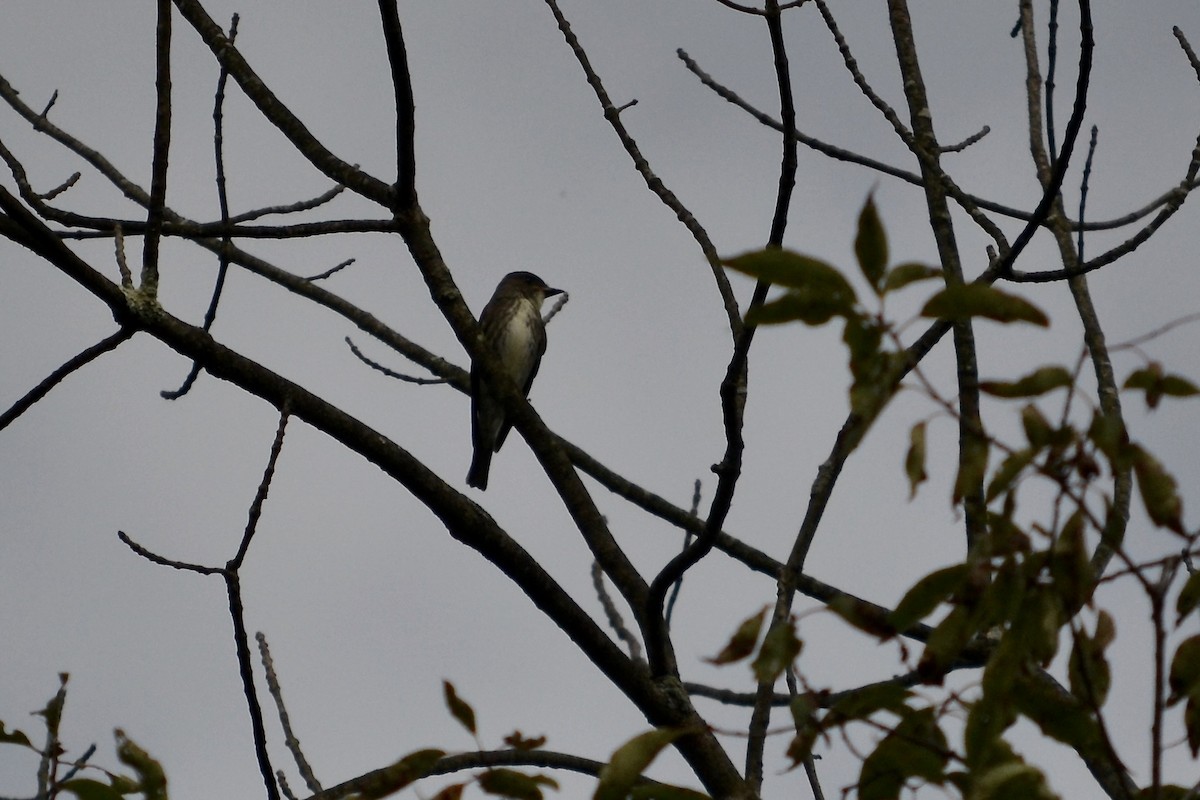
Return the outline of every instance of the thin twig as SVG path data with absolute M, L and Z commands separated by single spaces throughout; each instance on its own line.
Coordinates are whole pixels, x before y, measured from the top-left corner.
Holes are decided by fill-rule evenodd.
M 247 523 L 243 533 L 243 537 L 236 554 L 226 566 L 226 570 L 237 571 L 243 562 L 256 529 L 274 475 L 277 462 L 282 449 L 286 429 L 290 414 L 285 404 L 281 411 L 276 433 L 271 448 L 267 465 L 249 510 Z
M 17 401 L 0 416 L 0 431 L 4 429 L 40 400 L 65 378 L 103 354 L 109 352 L 125 341 L 132 337 L 136 329 L 131 327 L 123 327 L 99 342 L 83 350 L 60 366 Z
M 355 263 L 356 258 L 349 258 L 329 269 L 320 273 L 305 278 L 305 280 L 312 282 L 326 279 Z
M 447 378 L 423 378 L 396 372 L 385 366 L 365 356 L 348 335 L 345 340 L 354 355 L 370 367 L 390 377 L 410 383 L 422 385 L 447 383 Z
M 943 145 L 939 148 L 941 153 L 946 154 L 960 152 L 981 140 L 990 133 L 990 126 L 984 125 L 978 132 L 968 137 L 959 143 L 951 145 Z
M 213 109 L 215 179 L 220 217 L 224 228 L 229 226 L 229 207 L 224 158 L 224 115 L 223 111 L 228 71 L 222 66 L 219 72 Z M 229 252 L 232 242 L 228 233 L 223 237 L 218 255 L 218 269 L 209 303 L 203 318 L 202 330 L 211 331 L 215 318 L 230 264 Z M 162 390 L 159 396 L 169 400 L 176 400 L 187 394 L 200 374 L 200 365 L 194 360 L 188 373 L 178 390 Z M 231 45 L 236 39 L 239 17 L 235 12 L 231 20 L 229 38 Z
M 674 608 L 682 587 L 683 575 L 680 575 L 672 587 L 666 603 L 664 618 L 668 630 L 670 629 Z M 690 515 L 699 519 L 699 505 L 701 498 L 701 491 L 702 483 L 700 479 L 695 479 Z M 686 530 L 681 550 L 686 551 L 693 541 L 695 534 L 690 530 Z
M 417 208 L 417 196 L 415 178 L 415 108 L 406 50 L 396 0 L 378 0 L 382 24 L 382 30 L 392 78 L 396 118 L 395 133 L 396 164 L 395 207 L 396 212 L 411 212 Z
M 147 232 L 143 247 L 143 261 L 139 289 L 152 302 L 157 296 L 159 276 L 159 257 L 163 209 L 165 205 L 171 136 L 171 79 L 170 64 L 171 54 L 172 10 L 170 0 L 157 0 L 156 53 L 156 106 L 150 196 L 147 208 Z
M 921 186 L 921 176 L 849 150 L 835 146 L 797 130 L 795 134 L 799 143 L 830 158 L 859 165 L 882 174 L 888 175 L 915 186 Z M 783 128 L 781 123 L 755 107 L 731 89 L 723 85 L 705 71 L 681 48 L 675 52 L 687 69 L 691 72 L 707 87 L 724 100 L 744 111 L 761 124 L 781 132 Z M 1148 216 L 1172 201 L 1180 190 L 1176 186 L 1140 207 L 1119 217 L 1086 223 L 1071 222 L 1071 227 L 1092 231 L 1116 229 L 1130 225 Z M 1025 222 L 1032 218 L 1032 212 L 1008 206 L 965 192 L 951 181 L 947 183 L 947 191 L 964 210 L 970 213 L 972 208 L 992 212 Z M 1196 188 L 1195 180 L 1186 183 L 1186 189 Z
M 1087 108 L 1087 100 L 1093 59 L 1094 41 L 1092 20 L 1089 0 L 1079 0 L 1081 42 L 1074 105 L 1064 133 L 1062 148 L 1050 161 L 1051 170 L 1048 180 L 1044 181 L 1043 195 L 1030 220 L 1014 240 L 1010 251 L 1001 254 L 1001 261 L 998 268 L 1005 279 L 1013 279 L 1015 262 L 1042 222 L 1051 215 L 1056 203 L 1060 203 L 1061 189 Z
M 393 187 L 358 168 L 340 159 L 325 147 L 278 97 L 270 90 L 207 12 L 199 0 L 174 0 L 176 6 L 185 19 L 199 35 L 219 62 L 229 70 L 230 74 L 267 121 L 276 127 L 288 140 L 299 154 L 330 179 L 387 208 L 391 208 L 393 201 Z
M 40 199 L 47 202 L 52 200 L 72 187 L 78 182 L 81 177 L 81 173 L 77 171 L 67 178 L 64 182 L 48 191 L 40 194 Z
M 545 0 L 555 18 L 559 28 L 585 74 L 587 80 L 600 103 L 604 115 L 650 190 L 670 209 L 693 236 L 709 264 L 725 309 L 731 333 L 736 337 L 742 328 L 742 319 L 737 302 L 715 247 L 704 228 L 691 212 L 654 172 L 635 141 L 621 121 L 619 109 L 614 105 L 568 21 L 555 0 Z
M 309 791 L 314 794 L 323 790 L 303 752 L 300 743 L 293 731 L 283 698 L 282 691 L 270 652 L 265 634 L 258 632 L 255 637 L 259 648 L 260 656 L 264 669 L 268 690 L 276 705 L 277 712 L 284 735 L 284 743 L 293 756 L 299 772 Z M 281 772 L 277 777 L 284 792 L 289 794 Z
M 626 624 L 605 586 L 603 569 L 598 561 L 593 561 L 591 572 L 594 589 L 604 611 L 606 619 L 618 638 L 625 643 L 631 659 L 645 662 L 641 645 L 637 638 Z

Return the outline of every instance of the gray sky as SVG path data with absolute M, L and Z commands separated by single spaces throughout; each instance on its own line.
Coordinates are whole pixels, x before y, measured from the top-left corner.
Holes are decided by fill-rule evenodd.
M 220 580 L 162 569 L 136 557 L 116 539 L 118 529 L 166 556 L 218 565 L 233 555 L 277 424 L 272 409 L 207 375 L 182 402 L 157 396 L 182 381 L 189 363 L 143 335 L 68 380 L 0 436 L 0 720 L 29 731 L 60 670 L 73 675 L 63 736 L 76 754 L 95 741 L 111 766 L 111 729 L 118 725 L 165 763 L 176 800 L 260 793 Z M 713 281 L 695 243 L 635 174 L 543 3 L 412 0 L 400 4 L 416 93 L 418 189 L 441 248 L 471 306 L 478 311 L 504 272 L 528 268 L 568 293 L 531 399 L 550 427 L 633 480 L 685 507 L 700 476 L 707 508 L 723 441 L 717 394 L 730 342 Z M 249 629 L 268 634 L 297 731 L 319 776 L 328 787 L 420 747 L 475 748 L 442 707 L 440 680 L 449 678 L 475 707 L 487 747 L 516 727 L 557 749 L 601 759 L 647 724 L 519 591 L 372 466 L 294 420 L 243 576 Z M 719 80 L 769 112 L 778 105 L 764 25 L 708 1 L 563 3 L 615 103 L 638 100 L 622 117 L 660 177 L 702 221 L 723 255 L 761 246 L 768 234 L 780 148 L 778 137 L 703 88 L 674 55 L 681 47 Z M 51 118 L 147 186 L 153 111 L 153 15 L 147 3 L 7 0 L 0 9 L 0 72 L 38 109 L 58 90 Z M 1170 29 L 1177 24 L 1200 46 L 1200 12 L 1192 0 L 1096 4 L 1097 45 L 1088 122 L 1101 128 L 1087 216 L 1103 220 L 1142 206 L 1181 180 L 1200 124 L 1200 88 Z M 375 359 L 418 373 L 345 322 L 235 268 L 213 335 L 373 424 L 462 490 L 470 449 L 467 398 L 444 386 L 415 387 L 385 378 L 356 361 L 341 340 L 349 334 Z M 901 466 L 909 427 L 936 409 L 910 392 L 891 406 L 845 471 L 807 565 L 812 576 L 889 605 L 922 574 L 962 557 L 962 537 L 948 500 L 956 425 L 943 415 L 930 422 L 931 481 L 911 503 Z M 391 92 L 374 3 L 207 2 L 215 20 L 242 14 L 238 45 L 259 74 L 333 152 L 388 181 L 394 176 Z M 781 558 L 795 535 L 813 477 L 845 415 L 848 377 L 837 327 L 762 330 L 752 360 L 745 474 L 726 529 Z M 946 162 L 961 186 L 999 201 L 1031 209 L 1038 194 L 1028 154 L 1020 44 L 1009 36 L 1017 4 L 964 0 L 913 4 L 938 135 L 948 144 L 990 125 L 991 135 Z M 68 357 L 114 330 L 100 303 L 24 250 L 1 243 L 0 407 L 6 407 Z M 295 243 L 248 243 L 245 248 L 305 276 L 352 257 L 356 264 L 325 284 L 423 345 L 463 365 L 466 360 L 397 237 L 362 235 Z M 855 216 L 873 188 L 897 261 L 936 259 L 919 190 L 803 150 L 787 245 L 849 266 Z M 790 13 L 786 27 L 802 131 L 913 170 L 891 128 L 853 85 L 813 7 Z M 1193 212 L 1187 207 L 1149 243 L 1090 281 L 1110 342 L 1121 342 L 1198 308 Z M 599 619 L 586 549 L 517 436 L 495 459 L 489 492 L 473 495 Z M 774 599 L 774 585 L 715 556 L 689 575 L 676 616 L 684 678 L 747 689 L 748 669 L 704 665 L 740 620 Z M 168 203 L 194 219 L 216 219 L 210 116 L 216 64 L 196 35 L 176 17 L 174 141 Z M 330 187 L 231 87 L 227 106 L 226 155 L 233 212 L 315 196 Z M 1074 362 L 1081 338 L 1064 285 L 1027 290 L 1056 322 L 1049 331 L 978 327 L 983 376 L 1012 378 L 1046 362 Z M 1147 609 L 1119 587 L 1100 596 L 1119 605 L 1116 679 L 1136 682 L 1113 701 L 1123 753 L 1140 784 L 1148 780 Z M 56 202 L 75 211 L 138 215 L 104 180 L 3 109 L 0 134 L 44 191 L 81 168 L 82 181 Z M 825 613 L 803 618 L 805 677 L 839 690 L 895 671 L 895 652 L 851 633 Z M 1130 398 L 1134 430 L 1177 474 L 1189 500 L 1197 475 L 1194 405 L 1170 403 L 1150 417 Z M 858 3 L 834 10 L 865 75 L 891 104 L 903 106 L 885 13 Z M 176 242 L 165 246 L 161 296 L 172 314 L 199 322 L 215 271 L 212 259 Z M 652 573 L 678 549 L 676 534 L 598 489 L 599 506 L 639 567 Z M 1170 367 L 1195 378 L 1196 327 L 1181 328 L 1145 348 Z M 1050 768 L 1059 791 L 1093 797 L 1096 785 L 1072 761 L 1048 751 L 1027 754 Z M 1065 123 L 1073 93 L 1077 22 L 1064 8 L 1059 117 Z M 32 792 L 32 760 L 0 747 L 0 793 Z M 839 747 L 818 763 L 829 795 L 855 780 L 857 764 Z M 1165 539 L 1136 510 L 1129 537 L 1135 553 L 1163 552 Z M 952 355 L 946 342 L 927 361 L 928 375 L 952 391 Z M 969 276 L 985 266 L 984 239 L 961 225 Z M 768 772 L 767 793 L 805 793 L 802 774 Z M 1017 434 L 1012 405 L 986 407 L 996 434 Z M 115 278 L 110 241 L 76 248 Z M 364 201 L 344 196 L 325 211 L 334 216 L 375 215 Z M 1050 246 L 1035 241 L 1024 268 L 1056 267 Z M 889 311 L 905 321 L 924 296 L 913 289 Z M 721 725 L 744 728 L 744 714 L 700 707 Z M 1178 746 L 1171 755 L 1176 781 L 1194 780 Z M 1120 232 L 1088 239 L 1090 255 L 1123 239 Z M 1119 377 L 1142 364 L 1135 352 L 1116 356 Z M 658 774 L 685 775 L 672 755 Z M 276 766 L 289 765 L 271 727 Z M 589 786 L 564 778 L 564 798 Z M 734 279 L 744 304 L 751 283 Z

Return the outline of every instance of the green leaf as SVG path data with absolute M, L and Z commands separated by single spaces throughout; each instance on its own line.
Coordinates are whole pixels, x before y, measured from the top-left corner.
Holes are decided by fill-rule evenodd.
M 897 632 L 903 632 L 908 630 L 931 613 L 941 604 L 949 600 L 963 585 L 971 568 L 966 564 L 958 564 L 937 570 L 923 577 L 907 592 L 893 611 L 888 615 L 888 620 Z
M 999 465 L 994 472 L 986 490 L 985 496 L 986 502 L 990 502 L 998 496 L 1009 489 L 1014 481 L 1024 468 L 1030 464 L 1036 455 L 1036 451 L 1030 448 L 1011 452 Z
M 1047 783 L 1043 772 L 1018 757 L 991 766 L 976 776 L 972 786 L 971 797 L 980 800 L 1057 800 L 1057 795 L 1052 792 Z
M 1191 574 L 1182 589 L 1176 601 L 1177 619 L 1177 625 L 1182 624 L 1184 618 L 1200 605 L 1200 570 Z M 0 723 L 0 733 L 4 732 L 3 727 Z
M 1182 502 L 1179 496 L 1175 479 L 1154 456 L 1142 448 L 1134 446 L 1133 455 L 1133 466 L 1143 503 L 1152 522 L 1157 526 L 1167 528 L 1181 535 L 1185 535 L 1182 519 Z
M 683 728 L 657 728 L 634 737 L 616 750 L 608 762 L 601 770 L 597 787 L 593 796 L 594 800 L 624 800 L 643 772 L 664 748 L 690 731 Z
M 951 502 L 957 506 L 965 497 L 974 495 L 978 491 L 982 491 L 983 480 L 986 473 L 990 446 L 987 440 L 975 435 L 971 435 L 962 439 L 959 463 Z
M 647 783 L 635 785 L 630 791 L 629 796 L 632 800 L 712 800 L 707 794 L 688 788 L 659 783 Z
M 1200 701 L 1200 635 L 1195 635 L 1181 642 L 1172 659 L 1168 677 L 1170 692 L 1167 704 L 1172 705 L 1185 698 L 1195 702 Z
M 827 602 L 827 607 L 848 623 L 860 631 L 879 638 L 885 640 L 895 635 L 896 631 L 888 622 L 886 614 L 882 613 L 877 607 L 846 594 L 839 594 Z
M 907 262 L 895 266 L 888 272 L 883 289 L 885 293 L 897 290 L 916 282 L 943 277 L 941 268 L 914 262 Z
M 63 783 L 62 788 L 73 794 L 81 800 L 124 800 L 123 796 L 110 785 L 91 779 L 77 778 Z
M 429 748 L 415 751 L 406 755 L 396 762 L 372 774 L 369 783 L 359 790 L 359 796 L 365 800 L 377 800 L 397 792 L 428 774 L 437 762 L 446 755 L 444 750 Z
M 1094 586 L 1094 578 L 1084 534 L 1084 518 L 1081 510 L 1076 510 L 1067 520 L 1055 541 L 1050 553 L 1049 568 L 1060 600 L 1070 616 L 1080 609 L 1091 596 Z
M 542 800 L 543 795 L 541 789 L 543 785 L 558 789 L 558 783 L 545 775 L 529 775 L 515 770 L 504 768 L 494 768 L 488 770 L 478 777 L 478 785 L 485 793 L 518 800 Z
M 467 785 L 466 783 L 456 783 L 449 785 L 438 791 L 431 800 L 460 800 L 461 797 Z
M 1068 665 L 1070 692 L 1090 707 L 1101 707 L 1106 700 L 1111 683 L 1111 670 L 1103 653 L 1115 637 L 1115 626 L 1111 616 L 1102 610 L 1098 616 L 1095 634 L 1091 636 L 1081 630 L 1075 639 Z
M 1044 327 L 1049 326 L 1049 319 L 1042 311 L 1025 299 L 1009 294 L 989 285 L 972 283 L 946 287 L 933 295 L 920 312 L 925 317 L 948 319 L 954 321 L 980 317 L 1004 323 L 1017 322 L 1026 322 Z
M 1007 399 L 1039 396 L 1058 388 L 1068 387 L 1072 385 L 1071 373 L 1059 364 L 1040 368 L 1014 382 L 994 381 L 980 381 L 980 388 L 984 393 Z
M 761 325 L 783 324 L 799 321 L 811 326 L 820 326 L 836 316 L 847 316 L 853 313 L 854 297 L 837 291 L 826 291 L 822 289 L 799 289 L 789 291 L 775 299 L 750 310 L 746 316 L 746 324 Z
M 1200 394 L 1200 388 L 1188 379 L 1178 375 L 1164 373 L 1162 366 L 1159 362 L 1151 362 L 1147 367 L 1134 371 L 1123 384 L 1124 389 L 1139 389 L 1144 391 L 1147 405 L 1150 409 L 1156 409 L 1163 396 L 1186 397 Z
M 476 734 L 476 719 L 472 707 L 458 696 L 454 687 L 449 681 L 444 680 L 443 685 L 445 702 L 453 717 L 471 733 Z
M 720 261 L 724 266 L 763 281 L 788 288 L 802 289 L 817 285 L 848 284 L 837 268 L 823 260 L 780 248 L 770 247 L 753 251 Z
M 1200 753 L 1200 701 L 1194 698 L 1189 700 L 1185 707 L 1184 716 L 1184 724 L 1189 747 L 1195 759 Z
M 966 765 L 974 771 L 988 764 L 1000 762 L 1015 757 L 1009 745 L 1000 737 L 1015 721 L 1015 715 L 1006 701 L 995 696 L 995 692 L 985 694 L 970 705 L 963 734 Z M 985 673 L 996 668 L 994 658 L 985 669 Z
M 868 283 L 877 293 L 881 293 L 882 285 L 888 258 L 888 245 L 886 233 L 871 194 L 867 199 L 859 215 L 854 247 L 859 266 Z
M 926 422 L 919 422 L 910 429 L 910 445 L 905 458 L 905 471 L 909 481 L 910 489 L 910 500 L 915 498 L 918 486 L 927 480 L 928 476 L 925 468 L 926 462 Z
M 962 606 L 955 606 L 934 628 L 926 641 L 924 650 L 918 664 L 918 672 L 926 683 L 940 683 L 952 663 L 957 659 L 976 631 L 976 621 L 968 610 Z
M 822 724 L 817 715 L 819 708 L 819 700 L 810 692 L 795 695 L 789 705 L 797 735 L 790 742 L 786 752 L 787 757 L 791 760 L 793 768 L 801 763 L 811 755 L 811 750 L 822 730 Z
M 1129 444 L 1126 430 L 1122 420 L 1119 415 L 1106 415 L 1096 412 L 1088 430 L 1088 438 L 1105 456 L 1114 467 L 1114 472 L 1128 465 Z
M 751 665 L 758 682 L 774 682 L 783 671 L 789 667 L 801 651 L 802 641 L 796 636 L 794 619 L 789 619 L 786 624 L 773 624 L 768 630 L 758 654 Z
M 948 753 L 946 739 L 935 718 L 933 709 L 923 709 L 906 714 L 894 731 L 886 736 L 875 749 L 864 759 L 858 786 L 859 800 L 893 800 L 898 797 L 908 778 L 919 778 L 932 783 L 940 784 L 944 782 Z
M 0 743 L 23 745 L 23 746 L 32 748 L 31 742 L 25 734 L 19 730 L 6 731 L 4 722 L 0 721 Z
M 717 656 L 705 660 L 715 665 L 722 665 L 732 663 L 747 657 L 752 653 L 759 636 L 767 609 L 765 605 L 759 612 L 743 621 L 728 642 Z
M 1035 405 L 1029 404 L 1024 407 L 1021 412 L 1021 421 L 1028 441 L 1032 448 L 1040 449 L 1049 445 L 1054 438 L 1054 428 Z
M 1030 674 L 1019 676 L 1012 697 L 1018 710 L 1032 720 L 1044 734 L 1075 749 L 1081 753 L 1094 752 L 1100 741 L 1100 732 L 1090 709 L 1069 693 L 1064 693 L 1057 687 Z
M 126 736 L 122 730 L 118 729 L 114 732 L 118 760 L 132 769 L 138 776 L 141 790 L 146 800 L 166 800 L 167 796 L 166 786 L 167 780 L 162 765 L 147 752 Z
M 847 692 L 830 707 L 827 720 L 833 720 L 839 725 L 850 720 L 864 719 L 881 710 L 890 710 L 900 714 L 907 699 L 913 695 L 907 687 L 892 681 L 885 681 Z
M 1047 666 L 1057 653 L 1059 641 L 1059 630 L 1064 621 L 1060 610 L 1061 604 L 1051 588 L 1036 582 L 1036 570 L 1031 569 L 1032 576 L 1027 579 L 1029 583 L 1021 599 L 1021 604 L 1008 635 L 1018 641 L 1026 657 L 1041 666 Z
M 778 248 L 768 248 L 721 261 L 725 266 L 768 282 L 786 287 L 789 291 L 749 313 L 746 321 L 750 324 L 777 324 L 798 321 L 811 325 L 823 324 L 833 317 L 853 315 L 856 301 L 855 292 L 849 283 L 835 267 L 821 260 Z

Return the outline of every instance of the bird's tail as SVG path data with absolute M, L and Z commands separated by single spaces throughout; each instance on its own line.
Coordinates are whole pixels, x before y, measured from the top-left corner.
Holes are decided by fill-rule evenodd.
M 467 485 L 483 491 L 487 488 L 491 460 L 493 453 L 489 447 L 476 447 L 467 476 Z

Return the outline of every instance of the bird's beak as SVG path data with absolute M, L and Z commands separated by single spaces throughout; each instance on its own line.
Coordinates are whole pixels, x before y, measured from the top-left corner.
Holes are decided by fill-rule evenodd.
M 553 288 L 548 287 L 543 290 L 544 297 L 550 297 L 556 295 L 562 294 L 564 290 Z

